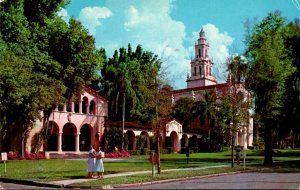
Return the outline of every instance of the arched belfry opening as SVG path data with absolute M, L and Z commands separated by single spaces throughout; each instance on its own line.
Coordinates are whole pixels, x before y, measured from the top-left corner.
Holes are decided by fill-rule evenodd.
M 82 104 L 82 113 L 85 113 L 86 114 L 89 108 L 88 107 L 88 98 L 87 97 L 83 97 Z

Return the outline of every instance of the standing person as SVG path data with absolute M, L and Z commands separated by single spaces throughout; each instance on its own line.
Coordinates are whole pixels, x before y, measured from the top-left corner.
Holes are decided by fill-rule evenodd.
M 88 176 L 86 177 L 91 178 L 93 177 L 93 172 L 95 164 L 95 148 L 94 150 L 93 145 L 91 145 L 89 151 L 88 159 L 87 168 Z
M 94 172 L 97 172 L 98 176 L 97 177 L 99 178 L 103 178 L 104 169 L 103 160 L 102 158 L 104 158 L 104 152 L 101 151 L 101 147 L 97 147 L 99 148 L 96 148 L 96 154 L 95 152 L 96 160 Z

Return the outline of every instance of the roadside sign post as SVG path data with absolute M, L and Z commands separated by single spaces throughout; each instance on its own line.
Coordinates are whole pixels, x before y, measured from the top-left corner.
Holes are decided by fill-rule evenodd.
M 1 155 L 1 159 L 4 163 L 4 173 L 6 173 L 6 167 L 7 153 L 6 152 L 2 152 Z
M 155 153 L 156 152 L 152 151 L 152 159 L 151 157 L 152 161 L 152 177 L 156 176 L 155 175 Z
M 186 147 L 186 153 L 187 163 L 188 165 L 188 159 L 190 152 L 189 146 Z
M 243 154 L 244 164 L 244 171 L 245 169 L 245 164 L 246 152 L 244 150 Z

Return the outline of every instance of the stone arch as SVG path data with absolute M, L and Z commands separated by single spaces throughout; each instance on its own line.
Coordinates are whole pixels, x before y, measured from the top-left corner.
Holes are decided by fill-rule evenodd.
M 92 129 L 91 125 L 87 124 L 83 124 L 85 125 L 81 126 L 80 131 L 79 144 L 80 142 L 80 151 L 87 151 L 89 150 L 89 146 L 92 144 L 92 140 L 91 138 L 93 133 L 93 129 Z
M 200 64 L 199 69 L 199 74 L 201 77 L 202 73 L 202 68 Z
M 64 105 L 63 104 L 59 104 L 58 107 L 58 111 L 64 111 Z
M 188 136 L 185 134 L 183 134 L 181 140 L 181 147 L 184 148 L 187 146 L 189 146 L 188 140 Z
M 63 128 L 62 141 L 62 150 L 65 151 L 75 151 L 75 140 L 77 132 L 76 127 L 74 124 L 70 123 L 66 123 Z
M 128 138 L 128 150 L 135 150 L 136 149 L 135 145 L 136 141 L 135 143 L 135 137 L 136 139 L 134 132 L 132 130 L 128 130 L 126 133 Z
M 89 113 L 94 115 L 95 113 L 96 115 L 96 105 L 95 101 L 92 100 L 90 103 L 89 108 Z
M 196 152 L 198 149 L 198 139 L 196 135 L 193 135 L 193 136 L 189 138 L 189 144 L 190 148 L 191 148 Z
M 175 152 L 178 152 L 179 150 L 178 138 L 178 134 L 174 131 L 172 131 L 170 135 L 172 144 L 172 147 Z
M 144 136 L 146 139 L 145 143 L 144 143 L 143 147 L 137 147 L 140 148 L 145 148 L 150 149 L 150 140 L 148 132 L 144 131 L 143 130 L 140 134 L 138 141 L 138 145 L 140 146 L 141 140 L 142 137 L 140 136 Z
M 58 142 L 59 128 L 56 122 L 52 121 L 49 121 L 49 133 L 50 135 L 46 141 L 45 145 L 43 146 L 45 146 L 45 150 L 48 151 L 58 151 Z
M 74 106 L 74 110 L 72 110 L 76 113 L 80 113 L 80 106 L 81 100 L 81 96 L 80 95 L 78 96 L 74 96 L 73 100 Z
M 88 109 L 88 103 L 89 101 L 87 97 L 83 97 L 82 102 L 82 113 L 87 113 Z

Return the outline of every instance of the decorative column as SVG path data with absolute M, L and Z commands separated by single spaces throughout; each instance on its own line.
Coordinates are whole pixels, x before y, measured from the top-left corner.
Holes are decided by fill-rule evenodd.
M 79 149 L 79 145 L 80 141 L 79 143 L 80 133 L 76 133 L 78 134 L 75 134 L 75 152 L 79 152 L 80 151 Z
M 90 103 L 88 102 L 86 102 L 86 113 L 89 114 L 90 114 Z
M 79 104 L 79 112 L 81 115 L 82 111 L 82 99 L 80 97 Z
M 251 146 L 252 148 L 253 144 L 253 118 L 251 118 L 249 119 L 248 134 L 248 146 Z
M 58 152 L 62 152 L 62 134 L 64 133 L 60 132 L 59 131 L 58 138 Z
M 64 104 L 63 109 L 64 113 L 65 112 L 67 111 L 66 104 Z
M 243 127 L 242 134 L 243 132 L 242 136 L 243 142 L 243 148 L 244 150 L 247 149 L 247 128 L 245 127 Z
M 137 137 L 135 136 L 133 139 L 133 150 L 136 150 Z
M 239 136 L 238 132 L 236 132 L 235 137 L 235 146 L 239 145 Z
M 73 101 L 71 104 L 71 112 L 74 113 L 74 112 L 75 108 L 74 110 L 75 106 L 75 103 Z

